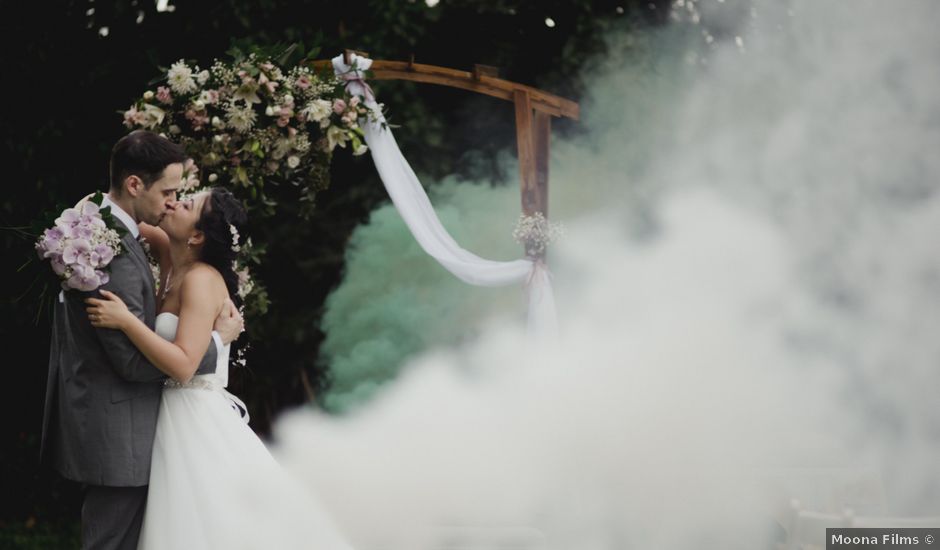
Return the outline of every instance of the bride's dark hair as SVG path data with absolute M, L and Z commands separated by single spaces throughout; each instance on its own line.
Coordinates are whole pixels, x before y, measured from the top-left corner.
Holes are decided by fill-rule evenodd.
M 237 306 L 242 306 L 242 300 L 238 294 L 238 278 L 233 265 L 237 255 L 235 246 L 241 243 L 233 240 L 233 235 L 240 235 L 247 220 L 247 215 L 241 202 L 229 190 L 218 187 L 214 187 L 209 190 L 209 194 L 195 227 L 204 233 L 205 239 L 201 252 L 201 261 L 213 266 L 223 277 L 230 297 Z M 236 232 L 231 231 L 234 225 Z

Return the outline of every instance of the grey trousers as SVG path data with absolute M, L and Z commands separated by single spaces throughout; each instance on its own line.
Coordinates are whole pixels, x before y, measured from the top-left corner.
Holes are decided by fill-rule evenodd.
M 148 486 L 134 487 L 87 486 L 82 509 L 82 550 L 136 550 L 147 500 Z

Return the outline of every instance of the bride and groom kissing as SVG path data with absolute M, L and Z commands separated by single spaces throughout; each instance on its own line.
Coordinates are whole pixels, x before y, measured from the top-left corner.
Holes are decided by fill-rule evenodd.
M 248 218 L 240 201 L 224 188 L 212 188 L 179 201 L 177 196 L 187 157 L 180 146 L 155 133 L 138 130 L 118 140 L 111 153 L 110 188 L 101 206 L 110 207 L 113 218 L 128 230 L 122 239 L 123 253 L 111 260 L 109 280 L 96 291 L 65 290 L 54 305 L 48 377 L 40 457 L 63 476 L 84 485 L 82 510 L 82 547 L 88 549 L 248 548 L 248 540 L 230 527 L 262 527 L 252 520 L 252 505 L 239 501 L 231 487 L 245 471 L 261 478 L 269 497 L 308 504 L 307 515 L 317 507 L 277 463 L 248 426 L 243 404 L 226 391 L 230 344 L 243 330 L 234 264 L 240 232 Z M 283 524 L 264 522 L 277 536 L 294 535 L 295 547 L 350 548 L 324 517 L 318 524 Z M 160 281 L 154 281 L 147 254 L 138 238 L 145 239 L 160 268 Z

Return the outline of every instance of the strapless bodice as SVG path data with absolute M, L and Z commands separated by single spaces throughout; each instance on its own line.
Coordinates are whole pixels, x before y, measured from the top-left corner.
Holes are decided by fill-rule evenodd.
M 215 373 L 211 374 L 201 374 L 194 376 L 194 380 L 202 380 L 205 382 L 212 382 L 215 384 L 220 384 L 223 388 L 227 386 L 228 380 L 228 371 L 229 345 L 225 345 L 222 352 L 218 354 Z M 179 322 L 179 317 L 175 314 L 171 312 L 163 312 L 158 314 L 155 320 L 155 332 L 164 339 L 173 342 L 176 338 Z M 213 347 L 217 344 L 213 341 L 208 344 Z
M 170 312 L 162 312 L 157 315 L 155 321 L 155 332 L 164 339 L 173 342 L 175 339 L 179 321 L 179 317 L 175 314 Z

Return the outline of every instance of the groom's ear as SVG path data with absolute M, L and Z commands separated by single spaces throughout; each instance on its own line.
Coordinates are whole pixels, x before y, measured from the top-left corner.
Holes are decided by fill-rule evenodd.
M 124 190 L 132 197 L 138 197 L 145 187 L 143 182 L 137 175 L 130 175 L 124 180 L 123 184 Z

